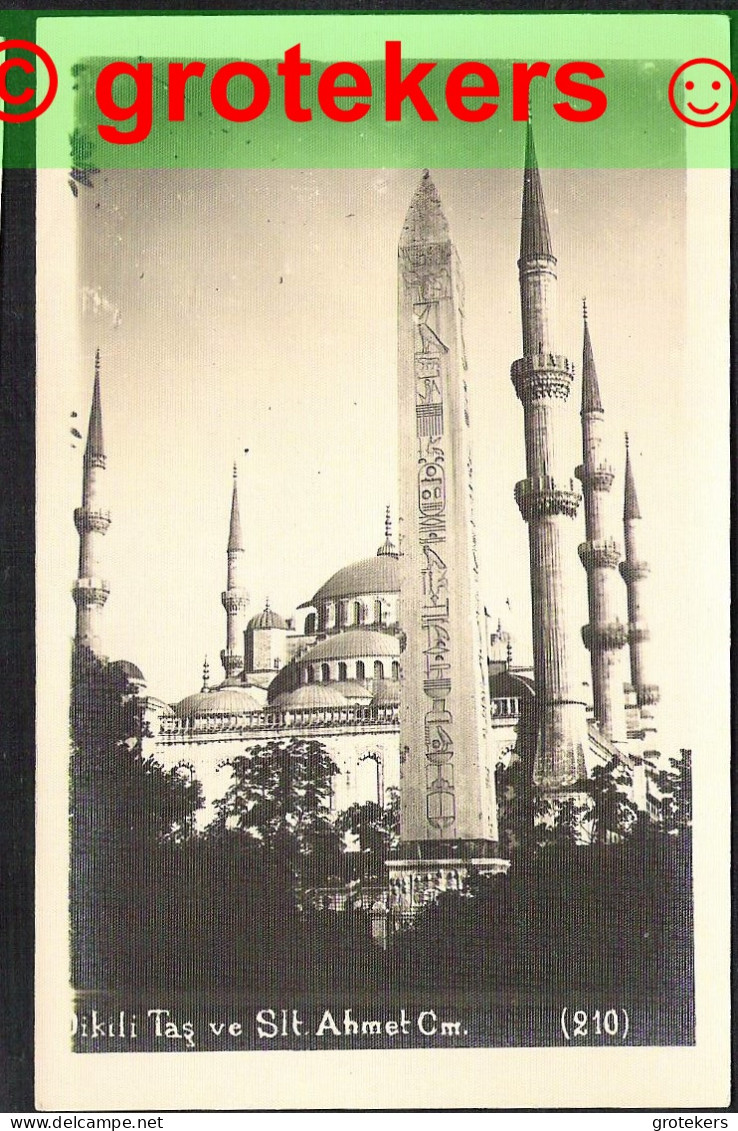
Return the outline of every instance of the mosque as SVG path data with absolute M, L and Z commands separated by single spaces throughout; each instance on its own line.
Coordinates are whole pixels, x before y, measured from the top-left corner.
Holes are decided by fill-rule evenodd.
M 573 796 L 594 767 L 616 759 L 630 770 L 633 801 L 656 820 L 661 800 L 655 785 L 657 687 L 649 671 L 645 584 L 649 568 L 639 554 L 640 513 L 632 463 L 626 440 L 622 531 L 607 529 L 603 502 L 616 476 L 603 439 L 604 412 L 585 307 L 581 377 L 582 461 L 573 478 L 562 443 L 555 443 L 562 415 L 577 410 L 568 396 L 574 384 L 574 365 L 558 353 L 550 331 L 556 268 L 532 133 L 528 130 L 519 265 L 524 356 L 512 365 L 512 385 L 523 407 L 528 475 L 515 486 L 515 499 L 529 528 L 534 667 L 517 665 L 513 639 L 500 623 L 491 633 L 471 594 L 455 625 L 476 623 L 484 645 L 478 651 L 484 686 L 456 710 L 456 750 L 468 749 L 469 715 L 481 716 L 477 774 L 494 801 L 494 769 L 517 755 L 528 763 L 535 792 L 546 804 Z M 490 834 L 460 832 L 455 824 L 468 784 L 458 752 L 454 780 L 449 721 L 436 728 L 436 753 L 414 754 L 406 737 L 411 657 L 421 632 L 412 625 L 408 493 L 402 487 L 416 482 L 414 449 L 400 469 L 403 546 L 395 544 L 388 507 L 383 538 L 374 554 L 340 568 L 289 617 L 269 606 L 249 615 L 248 580 L 235 465 L 226 549 L 225 632 L 221 675 L 213 677 L 206 662 L 200 688 L 177 703 L 166 703 L 147 693 L 142 673 L 130 662 L 118 665 L 145 702 L 151 733 L 146 749 L 164 768 L 179 768 L 201 780 L 206 800 L 200 822 L 212 820 L 214 802 L 229 786 L 228 764 L 254 746 L 276 738 L 311 738 L 322 742 L 341 771 L 334 779 L 332 807 L 336 814 L 356 802 L 386 804 L 393 789 L 409 795 L 415 757 L 423 792 L 429 765 L 427 827 L 402 837 L 426 858 L 434 838 L 449 835 L 478 844 L 496 837 L 496 817 L 490 818 Z M 400 338 L 406 329 L 411 371 L 421 373 L 423 394 L 411 392 L 407 417 L 420 444 L 435 452 L 433 468 L 423 458 L 424 475 L 446 474 L 445 501 L 472 494 L 463 449 L 452 467 L 450 427 L 468 427 L 462 359 L 453 345 L 453 305 L 462 301 L 458 259 L 434 184 L 426 172 L 411 203 L 400 244 Z M 104 657 L 104 606 L 109 593 L 102 569 L 104 538 L 111 520 L 104 504 L 105 454 L 98 355 L 84 462 L 82 504 L 74 514 L 80 541 L 79 571 L 74 587 L 77 646 Z M 473 678 L 451 670 L 461 648 L 450 649 L 448 626 L 435 629 L 435 666 L 448 674 L 417 685 L 439 710 L 433 718 L 452 720 L 451 698 Z M 428 545 L 440 546 L 441 507 L 437 478 L 421 492 L 421 550 L 441 562 L 441 574 L 425 568 L 422 585 L 458 592 L 447 584 L 447 566 Z M 560 530 L 576 516 L 582 502 L 587 530 L 576 562 L 561 561 Z M 572 684 L 570 639 L 580 630 L 591 659 L 591 685 Z M 573 624 L 568 600 L 574 587 L 587 584 L 590 624 Z M 473 529 L 470 550 L 459 569 L 476 581 Z M 474 527 L 470 512 L 447 523 Z M 440 604 L 432 597 L 437 624 Z

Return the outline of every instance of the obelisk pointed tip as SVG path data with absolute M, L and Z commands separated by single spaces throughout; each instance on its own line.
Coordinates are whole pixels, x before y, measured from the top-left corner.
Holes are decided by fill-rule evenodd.
M 449 227 L 441 204 L 441 200 L 429 170 L 425 169 L 413 196 L 407 213 L 400 238 L 400 247 L 446 242 L 450 239 Z

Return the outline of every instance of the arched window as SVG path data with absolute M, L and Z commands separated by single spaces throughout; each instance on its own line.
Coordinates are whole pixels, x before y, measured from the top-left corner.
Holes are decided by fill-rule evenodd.
M 381 602 L 378 598 L 374 604 L 374 622 L 378 624 L 382 624 L 382 606 Z
M 322 682 L 330 682 L 330 667 L 328 663 L 323 663 L 321 667 L 321 676 Z
M 362 624 L 362 607 L 361 602 L 355 600 L 353 607 L 353 623 L 357 625 Z
M 338 667 L 338 677 L 339 681 L 345 681 L 347 678 L 347 666 L 345 662 L 339 662 Z
M 358 660 L 356 664 L 356 676 L 357 680 L 365 680 L 365 666 L 364 661 Z
M 339 603 L 338 610 L 338 623 L 340 627 L 345 627 L 348 622 L 348 611 L 349 607 L 347 601 L 344 600 Z
M 392 680 L 400 680 L 400 666 L 399 661 L 392 661 Z
M 315 683 L 315 666 L 311 664 L 308 668 L 308 683 Z
M 377 660 L 374 664 L 374 679 L 376 680 L 384 678 L 384 672 L 383 665 L 381 661 Z
M 304 630 L 306 635 L 311 635 L 315 633 L 316 629 L 316 614 L 312 612 L 307 615 L 305 622 L 305 628 Z
M 319 627 L 321 630 L 325 630 L 328 624 L 329 608 L 328 604 L 324 603 L 319 610 Z

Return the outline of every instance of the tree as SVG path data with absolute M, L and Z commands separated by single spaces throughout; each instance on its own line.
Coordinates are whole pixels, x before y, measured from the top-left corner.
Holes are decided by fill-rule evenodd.
M 145 702 L 125 665 L 106 663 L 85 650 L 77 650 L 73 658 L 71 707 L 70 812 L 71 836 L 70 900 L 75 980 L 79 986 L 117 980 L 125 970 L 132 976 L 146 964 L 156 946 L 158 916 L 163 894 L 173 891 L 171 852 L 193 835 L 195 811 L 203 804 L 199 783 L 184 779 L 175 771 L 166 771 L 142 752 L 146 735 Z
M 628 768 L 614 757 L 608 764 L 596 767 L 588 781 L 589 790 L 594 804 L 594 817 L 596 824 L 596 838 L 599 843 L 616 843 L 631 833 L 638 820 L 638 809 L 630 795 L 632 791 L 632 775 Z
M 312 875 L 338 853 L 338 836 L 331 819 L 332 779 L 339 771 L 323 745 L 315 740 L 299 739 L 276 739 L 254 747 L 231 763 L 232 781 L 225 795 L 217 804 L 218 813 L 212 834 L 236 833 L 257 843 L 265 860 L 289 870 L 296 880 Z
M 339 815 L 336 821 L 336 828 L 344 834 L 349 833 L 359 839 L 359 867 L 363 875 L 384 876 L 384 863 L 399 841 L 399 814 L 400 802 L 398 789 L 391 788 L 387 790 L 388 803 L 384 808 L 373 802 L 355 803 Z
M 502 851 L 510 856 L 517 851 L 528 848 L 532 840 L 532 794 L 530 773 L 516 743 L 501 752 L 501 760 L 497 763 L 495 771 L 495 784 L 498 809 L 499 837 Z
M 688 749 L 681 749 L 679 757 L 669 757 L 667 768 L 663 768 L 653 775 L 652 781 L 661 795 L 660 820 L 662 831 L 672 836 L 682 835 L 691 827 L 692 819 L 692 752 Z
M 594 835 L 594 825 L 592 805 L 586 793 L 578 792 L 561 800 L 557 797 L 536 799 L 534 810 L 535 834 L 537 844 L 541 847 L 555 846 L 559 848 L 592 843 Z

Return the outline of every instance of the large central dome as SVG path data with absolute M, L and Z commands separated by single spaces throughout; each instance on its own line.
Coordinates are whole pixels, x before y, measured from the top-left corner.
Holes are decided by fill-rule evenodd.
M 302 604 L 299 608 L 316 607 L 326 601 L 342 600 L 380 593 L 398 593 L 400 589 L 400 576 L 399 559 L 396 555 L 384 554 L 360 560 L 338 570 L 314 595 L 311 600 Z

